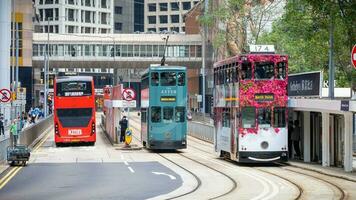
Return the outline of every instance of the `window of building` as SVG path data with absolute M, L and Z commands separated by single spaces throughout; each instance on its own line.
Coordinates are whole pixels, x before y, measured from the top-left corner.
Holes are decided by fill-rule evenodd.
M 53 19 L 53 9 L 45 9 L 45 20 L 47 21 L 48 20 L 52 21 Z
M 45 4 L 53 4 L 54 1 L 52 0 L 45 0 Z
M 115 23 L 115 30 L 120 31 L 122 31 L 122 23 Z
M 222 126 L 224 127 L 228 127 L 229 129 L 230 125 L 230 110 L 228 107 L 227 109 L 223 109 L 222 118 Z
M 179 23 L 179 15 L 171 15 L 171 23 Z
M 176 84 L 176 72 L 162 72 L 160 77 L 160 82 L 161 84 L 159 85 L 164 86 L 175 86 Z
M 107 8 L 108 7 L 107 4 L 107 0 L 101 0 L 101 8 Z
M 285 79 L 286 75 L 286 63 L 284 62 L 281 62 L 277 63 L 277 78 L 280 79 Z
M 156 3 L 152 3 L 148 4 L 149 13 L 150 12 L 155 12 L 156 10 Z
M 72 26 L 67 26 L 68 32 L 69 33 L 74 33 L 74 28 L 76 27 Z
M 173 121 L 173 114 L 174 112 L 173 107 L 164 107 L 163 110 L 163 123 L 172 123 Z
M 286 108 L 282 107 L 275 107 L 273 113 L 273 127 L 280 128 L 285 128 L 286 126 Z
M 156 28 L 148 28 L 147 31 L 150 32 L 156 32 Z
M 159 84 L 159 73 L 157 72 L 152 72 L 151 75 L 151 86 L 158 86 Z
M 245 128 L 254 128 L 256 125 L 256 118 L 255 107 L 245 107 L 241 109 L 242 119 L 242 127 Z
M 251 79 L 252 77 L 252 67 L 250 62 L 244 62 L 243 64 L 242 62 L 241 71 L 241 78 L 239 78 L 243 80 L 247 79 Z
M 255 74 L 255 79 L 269 79 L 274 78 L 274 63 L 270 62 L 256 62 L 255 65 L 255 71 L 254 76 Z
M 183 10 L 190 10 L 191 8 L 191 2 L 182 2 L 183 8 Z
M 160 18 L 160 22 L 161 24 L 165 24 L 168 23 L 168 16 L 166 15 L 160 15 L 159 18 Z
M 161 31 L 159 32 L 164 32 L 168 31 L 168 28 L 166 27 L 162 27 L 158 29 Z
M 166 3 L 159 3 L 160 9 L 160 11 L 167 11 L 168 9 L 168 4 Z
M 267 128 L 271 127 L 271 112 L 270 108 L 258 108 L 258 119 L 257 117 L 259 127 L 262 128 Z
M 120 14 L 121 16 L 122 12 L 122 7 L 120 6 L 115 6 L 115 14 Z
M 175 121 L 178 122 L 184 122 L 185 120 L 185 115 L 186 117 L 185 112 L 185 107 L 176 107 L 175 112 Z
M 85 6 L 90 7 L 91 5 L 91 0 L 85 0 Z
M 156 24 L 156 16 L 148 16 L 148 23 L 151 24 Z
M 75 20 L 74 17 L 74 9 L 68 9 L 68 14 L 67 18 L 68 16 L 68 21 L 74 21 Z
M 183 72 L 179 72 L 177 76 L 178 84 L 178 86 L 184 86 L 185 84 L 185 73 Z
M 152 107 L 151 110 L 151 120 L 153 123 L 157 123 L 161 122 L 161 107 Z
M 178 11 L 179 9 L 179 2 L 172 2 L 170 3 L 171 7 L 171 10 L 174 11 Z
M 171 27 L 171 31 L 173 32 L 177 32 L 178 34 L 179 31 L 179 27 Z
M 73 5 L 75 4 L 75 1 L 73 0 L 68 0 L 68 4 Z

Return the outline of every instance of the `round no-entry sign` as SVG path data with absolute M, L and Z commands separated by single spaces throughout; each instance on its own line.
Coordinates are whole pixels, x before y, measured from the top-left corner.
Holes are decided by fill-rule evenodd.
M 135 91 L 131 88 L 126 88 L 125 90 L 124 88 L 122 95 L 124 100 L 129 101 L 135 100 L 136 96 L 136 95 Z
M 6 89 L 1 89 L 0 92 L 0 102 L 1 102 L 5 103 L 10 101 L 11 99 L 11 94 L 10 90 Z
M 354 45 L 351 52 L 351 61 L 355 69 L 356 69 L 356 45 Z

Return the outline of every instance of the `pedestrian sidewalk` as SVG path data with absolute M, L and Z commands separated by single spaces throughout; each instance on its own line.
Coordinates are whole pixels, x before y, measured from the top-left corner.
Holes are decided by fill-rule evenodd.
M 330 176 L 331 176 L 348 180 L 355 182 L 356 182 L 356 159 L 354 156 L 354 163 L 353 168 L 354 166 L 353 172 L 347 173 L 349 172 L 345 172 L 343 168 L 331 167 L 324 167 L 319 164 L 309 163 L 305 163 L 301 161 L 293 161 L 295 160 L 288 161 L 288 164 L 295 167 L 307 170 L 313 171 Z

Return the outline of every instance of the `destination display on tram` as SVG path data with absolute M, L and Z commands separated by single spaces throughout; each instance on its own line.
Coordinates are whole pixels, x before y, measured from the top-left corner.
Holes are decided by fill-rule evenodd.
M 255 101 L 263 102 L 268 101 L 273 101 L 274 99 L 274 95 L 272 94 L 255 94 Z
M 162 96 L 160 99 L 161 102 L 175 102 L 176 101 L 176 97 L 172 96 Z

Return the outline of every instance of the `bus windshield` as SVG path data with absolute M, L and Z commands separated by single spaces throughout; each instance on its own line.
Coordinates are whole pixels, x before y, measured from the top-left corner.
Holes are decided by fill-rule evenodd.
M 92 91 L 91 82 L 85 81 L 72 81 L 70 82 L 63 82 L 57 83 L 56 91 L 56 95 L 59 96 L 88 96 L 92 95 Z

